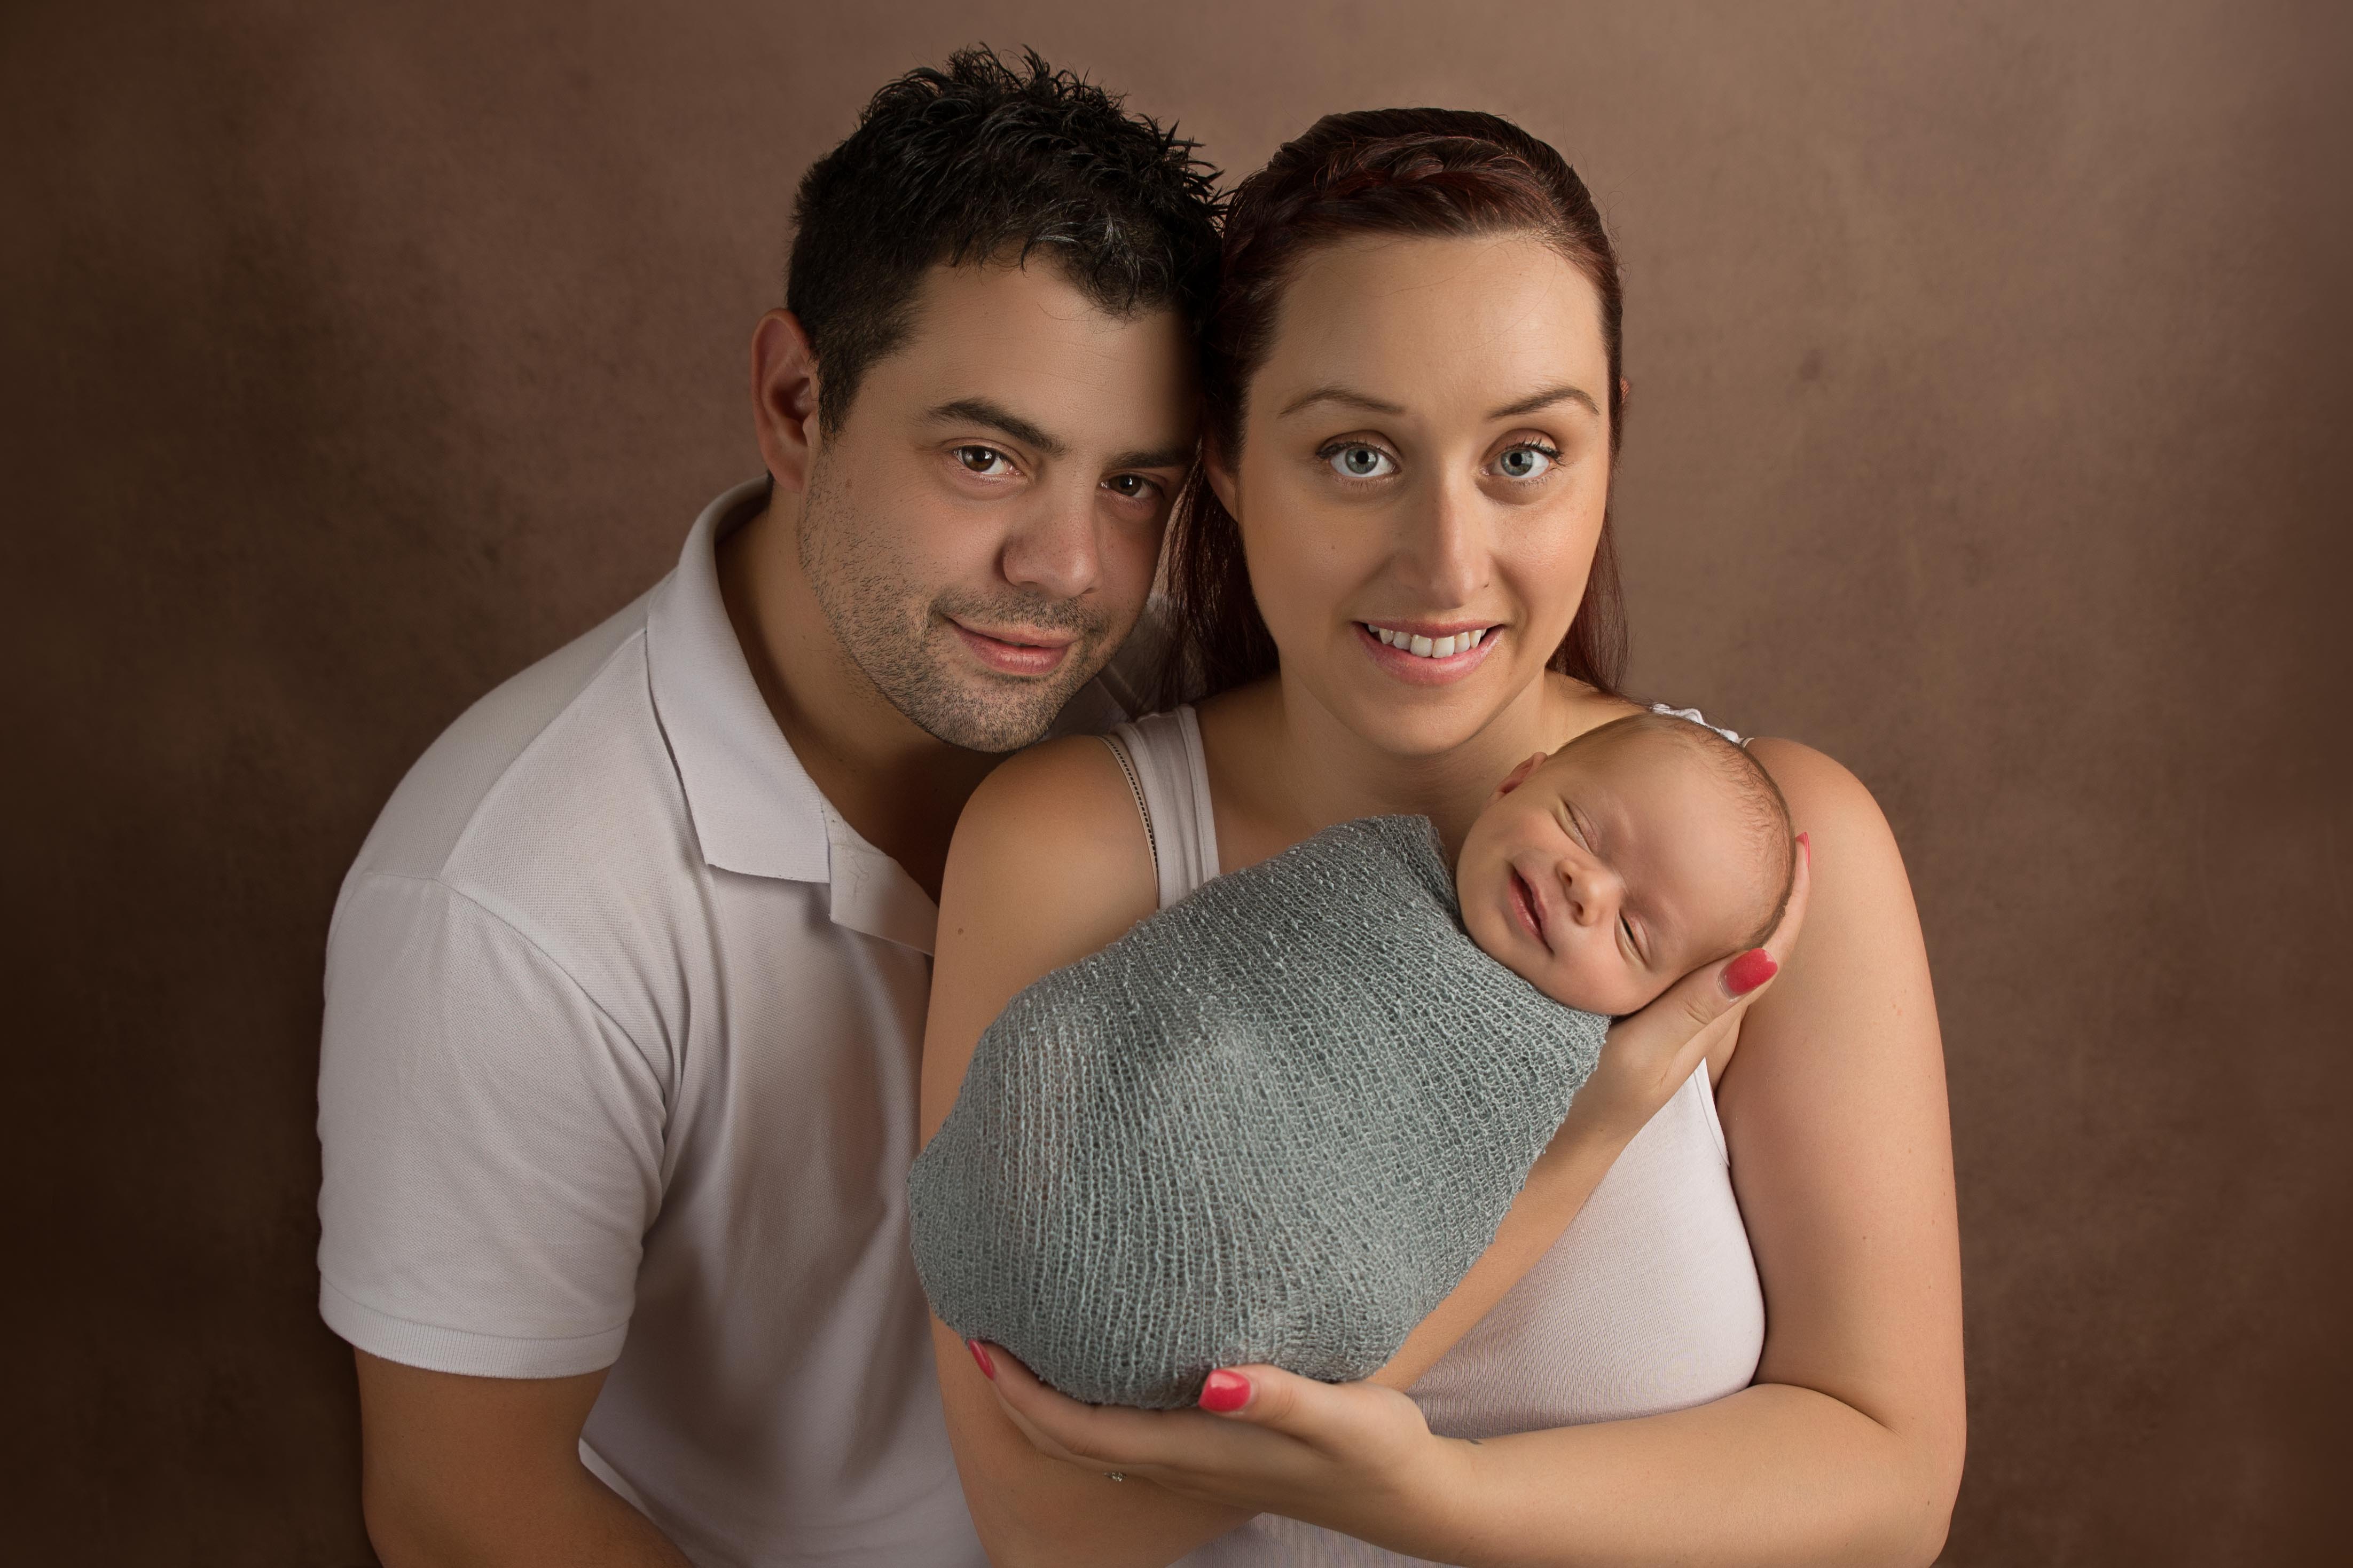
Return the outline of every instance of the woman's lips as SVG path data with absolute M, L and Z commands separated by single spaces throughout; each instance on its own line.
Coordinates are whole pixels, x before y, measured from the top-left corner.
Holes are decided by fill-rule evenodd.
M 1026 632 L 994 635 L 971 628 L 950 617 L 948 622 L 970 650 L 985 665 L 997 672 L 1031 678 L 1053 672 L 1067 658 L 1075 639 L 1048 640 L 1050 634 Z
M 1480 666 L 1503 636 L 1504 628 L 1498 625 L 1432 627 L 1411 624 L 1366 623 L 1352 623 L 1359 644 L 1378 668 L 1404 682 L 1424 686 L 1446 685 L 1465 678 Z M 1461 637 L 1477 633 L 1478 642 L 1442 658 L 1414 653 L 1409 647 L 1393 647 L 1383 641 L 1378 630 L 1411 635 L 1435 642 L 1441 637 Z

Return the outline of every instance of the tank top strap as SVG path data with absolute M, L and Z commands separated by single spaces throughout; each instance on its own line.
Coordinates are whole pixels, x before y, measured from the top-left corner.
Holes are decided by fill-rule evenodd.
M 1746 747 L 1749 741 L 1732 729 L 1710 723 L 1698 709 L 1693 708 L 1676 708 L 1665 702 L 1651 702 L 1649 707 L 1651 712 L 1689 721 L 1709 729 L 1736 745 Z
M 1158 906 L 1164 909 L 1175 904 L 1218 874 L 1219 858 L 1202 744 L 1196 711 L 1190 704 L 1117 726 L 1103 737 L 1122 763 L 1142 815 L 1158 879 Z

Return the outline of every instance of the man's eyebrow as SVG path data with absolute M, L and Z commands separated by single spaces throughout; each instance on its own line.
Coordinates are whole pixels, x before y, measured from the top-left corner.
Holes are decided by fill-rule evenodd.
M 1278 416 L 1285 418 L 1318 403 L 1329 402 L 1374 413 L 1396 416 L 1406 413 L 1405 407 L 1335 384 L 1331 384 L 1313 389 L 1283 407 Z
M 955 400 L 934 407 L 924 416 L 929 423 L 971 422 L 991 427 L 1050 457 L 1059 458 L 1068 455 L 1068 446 L 1029 420 L 988 399 L 976 397 Z
M 1197 450 L 1195 443 L 1151 450 L 1137 450 L 1119 455 L 1106 466 L 1113 469 L 1182 468 L 1190 464 Z
M 1573 401 L 1580 404 L 1598 416 L 1601 412 L 1594 399 L 1581 388 L 1570 384 L 1561 384 L 1492 411 L 1489 419 L 1502 419 L 1530 414 L 1564 401 Z

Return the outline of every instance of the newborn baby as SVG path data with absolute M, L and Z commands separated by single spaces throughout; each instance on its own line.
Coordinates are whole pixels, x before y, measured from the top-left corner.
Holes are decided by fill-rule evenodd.
M 1636 1011 L 1688 972 L 1764 941 L 1778 920 L 1795 865 L 1788 813 L 1768 776 L 1736 744 L 1683 718 L 1648 713 L 1614 721 L 1514 771 L 1472 826 L 1452 868 L 1426 817 L 1368 818 L 1336 826 L 1259 865 L 1218 878 L 1100 952 L 1031 984 L 981 1036 L 955 1108 L 910 1172 L 913 1259 L 934 1311 L 961 1336 L 1002 1344 L 1050 1384 L 1088 1403 L 1167 1408 L 1193 1404 L 1209 1370 L 1261 1362 L 1332 1382 L 1375 1373 L 1479 1258 L 1595 1064 L 1611 1016 Z

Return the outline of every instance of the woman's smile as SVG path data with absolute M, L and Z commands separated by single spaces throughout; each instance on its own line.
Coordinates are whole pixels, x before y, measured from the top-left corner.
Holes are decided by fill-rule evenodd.
M 1388 622 L 1351 622 L 1359 644 L 1378 669 L 1408 683 L 1425 686 L 1444 686 L 1463 679 L 1479 667 L 1502 638 L 1504 628 L 1492 623 L 1448 623 L 1443 625 L 1402 620 Z

